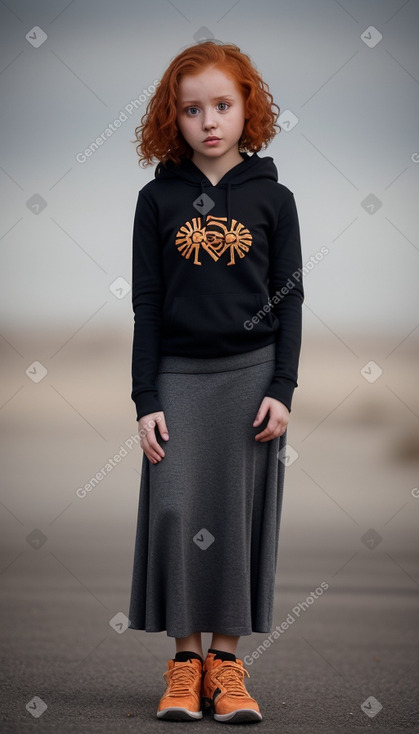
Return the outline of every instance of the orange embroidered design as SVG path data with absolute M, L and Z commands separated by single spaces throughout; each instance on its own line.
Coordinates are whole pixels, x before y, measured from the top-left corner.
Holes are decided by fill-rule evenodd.
M 199 255 L 201 246 L 216 262 L 229 249 L 230 259 L 227 265 L 235 265 L 235 254 L 242 259 L 252 246 L 252 236 L 249 230 L 241 223 L 234 219 L 231 220 L 231 228 L 227 229 L 224 223 L 228 219 L 224 217 L 217 217 L 209 215 L 206 221 L 206 226 L 202 226 L 201 217 L 196 217 L 181 226 L 176 235 L 175 244 L 182 256 L 188 259 L 194 254 L 193 264 L 202 265 L 199 259 Z

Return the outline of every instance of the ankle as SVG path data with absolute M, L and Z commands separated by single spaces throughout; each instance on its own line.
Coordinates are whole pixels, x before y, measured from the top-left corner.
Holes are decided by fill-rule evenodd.
M 192 650 L 182 649 L 184 650 L 177 650 L 174 659 L 177 662 L 185 662 L 189 659 L 199 659 L 203 665 L 204 659 L 203 653 Z
M 237 659 L 235 653 L 221 649 L 213 648 L 209 648 L 208 652 L 210 653 L 214 653 L 215 656 L 214 659 L 220 659 L 224 661 L 228 661 L 228 660 L 236 662 Z

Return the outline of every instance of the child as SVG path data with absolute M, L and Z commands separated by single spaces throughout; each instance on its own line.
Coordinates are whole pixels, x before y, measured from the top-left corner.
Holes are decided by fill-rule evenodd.
M 134 316 L 132 398 L 135 403 L 143 456 L 128 628 L 153 632 L 165 631 L 176 640 L 176 653 L 165 672 L 166 688 L 157 709 L 158 718 L 187 720 L 202 719 L 202 705 L 211 706 L 216 721 L 238 723 L 263 719 L 257 701 L 248 694 L 243 678 L 249 674 L 235 654 L 239 636 L 271 631 L 279 530 L 285 465 L 278 452 L 284 447 L 300 353 L 303 292 L 299 224 L 293 193 L 279 182 L 273 159 L 256 154 L 274 137 L 279 109 L 248 56 L 233 44 L 206 41 L 188 47 L 170 63 L 136 130 L 141 164 L 159 160 L 153 179 L 140 190 L 134 219 L 132 293 Z M 212 632 L 211 646 L 204 661 L 200 632 Z

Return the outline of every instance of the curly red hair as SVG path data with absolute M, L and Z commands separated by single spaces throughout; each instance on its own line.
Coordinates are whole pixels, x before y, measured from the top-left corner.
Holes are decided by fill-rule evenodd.
M 245 107 L 245 124 L 238 145 L 240 151 L 258 152 L 262 147 L 266 148 L 268 144 L 281 129 L 276 123 L 280 110 L 274 102 L 268 87 L 252 64 L 250 58 L 234 44 L 223 44 L 208 40 L 188 47 L 174 58 L 166 70 L 155 92 L 147 104 L 146 112 L 141 118 L 141 124 L 135 128 L 136 140 L 136 150 L 139 156 L 138 164 L 144 167 L 158 161 L 165 162 L 170 159 L 176 164 L 180 163 L 182 158 L 191 158 L 193 154 L 191 146 L 186 142 L 177 125 L 177 100 L 179 83 L 183 75 L 193 75 L 201 72 L 212 65 L 232 77 L 243 96 Z

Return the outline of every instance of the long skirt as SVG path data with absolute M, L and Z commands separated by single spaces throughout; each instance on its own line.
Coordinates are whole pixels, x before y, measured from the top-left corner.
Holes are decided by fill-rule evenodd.
M 185 637 L 195 632 L 213 632 L 239 636 L 271 631 L 285 466 L 277 454 L 286 444 L 286 434 L 265 442 L 256 441 L 255 436 L 267 425 L 269 414 L 259 426 L 253 428 L 253 421 L 273 376 L 275 363 L 275 343 L 253 351 L 216 358 L 194 358 L 170 355 L 161 357 L 157 379 L 158 392 L 163 408 L 169 435 L 168 442 L 162 439 L 156 426 L 157 441 L 164 448 L 165 457 L 155 465 L 143 454 L 129 613 L 130 629 L 157 632 L 165 630 L 171 637 Z

